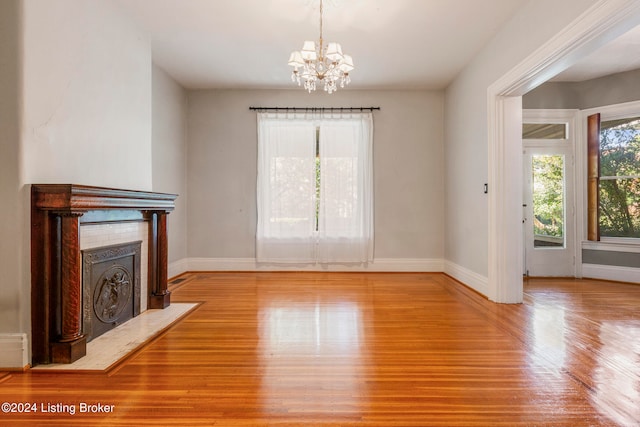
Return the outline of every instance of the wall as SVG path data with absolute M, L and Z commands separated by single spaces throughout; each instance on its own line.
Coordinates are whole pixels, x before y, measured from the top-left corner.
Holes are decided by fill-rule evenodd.
M 29 313 L 24 311 L 30 302 L 30 288 L 23 286 L 28 279 L 24 274 L 26 268 L 25 242 L 21 233 L 24 223 L 28 217 L 28 211 L 25 211 L 20 190 L 20 155 L 20 129 L 21 48 L 22 11 L 19 0 L 2 0 L 0 4 L 0 197 L 3 207 L 0 211 L 0 269 L 2 276 L 0 283 L 0 359 L 0 367 L 12 367 L 23 368 L 28 362 L 28 354 L 24 347 L 24 343 L 29 325 Z
M 536 88 L 523 96 L 523 108 L 532 109 L 585 109 L 640 100 L 640 86 L 637 82 L 640 78 L 640 70 L 634 70 L 579 82 L 548 82 Z
M 577 109 L 580 104 L 579 83 L 567 82 L 546 82 L 522 96 L 522 105 L 524 109 Z
M 152 190 L 151 160 L 151 60 L 150 43 L 128 18 L 106 0 L 85 1 L 69 0 L 57 0 L 53 2 L 26 0 L 24 4 L 24 98 L 22 140 L 24 155 L 24 183 L 72 183 L 141 190 Z
M 152 71 L 152 94 L 153 98 L 152 113 L 152 138 L 153 142 L 152 151 L 152 177 L 153 191 L 178 194 L 176 201 L 176 209 L 168 216 L 169 260 L 169 278 L 187 270 L 182 264 L 187 257 L 187 179 L 186 175 L 187 149 L 186 143 L 187 107 L 187 95 L 185 90 L 160 68 L 154 65 Z
M 2 142 L 0 195 L 8 208 L 1 213 L 2 235 L 0 250 L 3 275 L 0 297 L 0 343 L 5 351 L 0 353 L 0 367 L 22 368 L 30 358 L 30 260 L 29 186 L 33 183 L 72 183 L 145 190 L 152 190 L 151 137 L 151 54 L 149 41 L 112 2 L 105 0 L 90 1 L 60 0 L 49 2 L 34 0 L 2 0 L 0 4 L 0 109 L 0 135 Z
M 218 90 L 189 92 L 188 215 L 188 255 L 195 269 L 254 268 L 256 216 L 256 162 L 257 148 L 256 113 L 248 110 L 250 106 L 378 106 L 382 109 L 374 113 L 375 257 L 377 262 L 385 260 L 390 268 L 433 269 L 442 270 L 443 236 L 443 93 L 435 91 L 344 91 L 329 95 L 322 93 L 309 94 L 302 90 Z
M 445 209 L 446 225 L 445 256 L 447 260 L 446 271 L 483 293 L 487 290 L 488 262 L 488 198 L 483 192 L 483 184 L 488 182 L 488 111 L 487 90 L 489 86 L 512 69 L 571 22 L 596 1 L 569 0 L 561 2 L 545 0 L 526 3 L 452 83 L 447 89 L 445 95 Z

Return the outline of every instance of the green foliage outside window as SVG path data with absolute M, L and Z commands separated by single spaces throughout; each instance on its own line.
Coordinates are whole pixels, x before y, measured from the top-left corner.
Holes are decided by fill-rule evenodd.
M 599 189 L 600 205 L 599 222 L 601 236 L 640 238 L 640 117 L 620 120 L 606 121 L 601 122 L 600 147 L 600 185 Z
M 533 176 L 534 235 L 562 238 L 564 230 L 564 204 L 563 200 L 564 196 L 563 182 L 564 166 L 564 157 L 560 155 L 535 155 L 532 160 Z

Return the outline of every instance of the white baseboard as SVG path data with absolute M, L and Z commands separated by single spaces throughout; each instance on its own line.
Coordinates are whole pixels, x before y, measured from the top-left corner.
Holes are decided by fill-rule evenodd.
M 346 264 L 297 265 L 283 264 L 265 264 L 259 263 L 253 258 L 188 258 L 187 263 L 188 267 L 187 271 L 324 271 L 347 272 L 351 271 L 390 272 L 442 272 L 444 268 L 444 259 L 377 259 L 366 265 L 356 264 L 352 265 Z
M 589 278 L 625 282 L 636 283 L 640 283 L 640 269 L 636 268 L 613 266 L 590 264 L 582 264 L 582 278 Z
M 450 276 L 483 295 L 488 295 L 488 278 L 449 261 L 445 261 L 445 265 L 444 272 Z
M 27 336 L 25 333 L 0 333 L 0 347 L 3 351 L 0 351 L 0 369 L 22 370 L 29 365 L 29 359 L 28 354 L 29 352 Z
M 168 264 L 168 275 L 167 273 L 168 278 L 172 278 L 189 271 L 189 264 L 188 259 L 185 258 Z

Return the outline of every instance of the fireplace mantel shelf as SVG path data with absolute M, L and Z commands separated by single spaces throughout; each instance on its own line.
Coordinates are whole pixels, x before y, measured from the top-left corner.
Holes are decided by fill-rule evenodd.
M 148 307 L 154 309 L 167 307 L 170 303 L 170 293 L 167 289 L 167 216 L 175 207 L 175 194 L 116 189 L 73 184 L 32 184 L 31 189 L 31 242 L 33 363 L 71 363 L 86 354 L 86 338 L 82 333 L 82 320 L 81 316 L 82 298 L 80 236 L 80 223 L 100 223 L 130 221 L 145 221 L 149 223 L 148 255 Z
M 71 184 L 33 184 L 31 193 L 35 195 L 35 207 L 42 210 L 71 211 L 83 211 L 117 209 L 150 210 L 162 210 L 167 212 L 174 209 L 177 195 L 173 194 L 108 188 Z

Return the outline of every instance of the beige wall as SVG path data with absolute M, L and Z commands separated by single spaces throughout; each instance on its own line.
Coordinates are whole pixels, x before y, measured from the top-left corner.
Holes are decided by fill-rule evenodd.
M 640 100 L 640 86 L 638 82 L 640 78 L 640 70 L 633 70 L 601 77 L 580 82 L 548 82 L 536 88 L 523 96 L 523 108 L 532 109 L 586 109 Z
M 186 91 L 171 78 L 166 72 L 154 65 L 152 71 L 152 95 L 153 99 L 152 112 L 152 138 L 153 142 L 152 155 L 152 163 L 153 191 L 177 194 L 176 209 L 168 216 L 169 264 L 179 262 L 187 257 L 187 246 L 186 241 L 187 231 L 186 214 L 187 202 L 186 157 L 187 153 L 186 128 L 187 97 Z
M 218 90 L 189 92 L 188 215 L 188 255 L 195 258 L 254 258 L 256 215 L 256 158 L 257 150 L 256 113 L 248 110 L 250 106 L 378 106 L 382 109 L 374 114 L 375 257 L 398 259 L 441 259 L 443 255 L 443 93 L 435 91 L 342 91 L 330 96 L 322 93 L 309 94 L 302 90 Z
M 24 0 L 24 64 L 22 149 L 24 153 L 24 183 L 72 183 L 131 189 L 148 190 L 152 189 L 151 162 L 151 53 L 149 40 L 110 1 L 102 0 L 83 1 L 71 0 L 42 1 L 36 0 Z
M 0 333 L 10 333 L 25 332 L 28 328 L 28 313 L 24 310 L 29 304 L 30 291 L 22 285 L 28 280 L 24 275 L 26 260 L 24 246 L 26 242 L 22 235 L 23 223 L 28 219 L 28 211 L 24 211 L 20 179 L 20 147 L 18 143 L 20 135 L 21 32 L 21 9 L 19 0 L 2 0 L 0 4 L 0 197 L 2 204 L 0 211 L 0 270 L 2 274 L 0 281 Z

